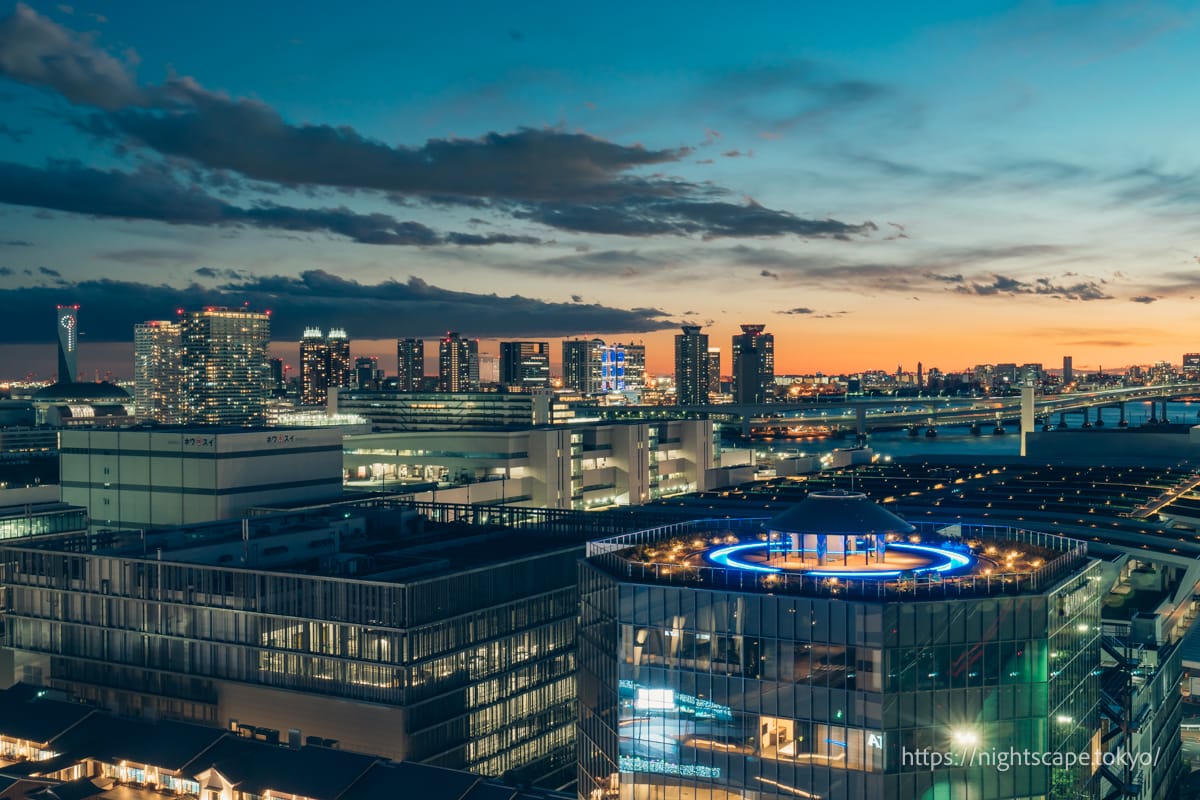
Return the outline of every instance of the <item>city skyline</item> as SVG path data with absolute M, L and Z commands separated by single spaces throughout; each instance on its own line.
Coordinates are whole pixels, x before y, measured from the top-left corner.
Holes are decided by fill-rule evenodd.
M 594 336 L 610 341 L 645 340 L 652 371 L 669 372 L 672 338 L 681 323 L 701 324 L 721 348 L 742 323 L 762 323 L 779 339 L 778 373 L 845 372 L 920 361 L 949 370 L 1010 357 L 1053 364 L 1071 352 L 1081 367 L 1149 363 L 1194 350 L 1188 306 L 1200 278 L 1193 246 L 1197 167 L 1187 135 L 1195 114 L 1180 70 L 1196 40 L 1196 11 L 1185 5 L 931 4 L 908 10 L 881 5 L 809 15 L 800 7 L 722 21 L 672 4 L 639 9 L 636 26 L 616 7 L 573 12 L 570 20 L 533 6 L 465 14 L 431 8 L 418 22 L 386 8 L 370 19 L 217 4 L 202 10 L 132 3 L 116 8 L 0 3 L 0 82 L 4 91 L 6 155 L 0 164 L 0 303 L 0 357 L 22 375 L 53 350 L 37 322 L 49 305 L 81 303 L 81 361 L 98 342 L 130 342 L 132 325 L 182 306 L 231 305 L 274 309 L 277 334 L 290 343 L 309 325 L 333 326 L 350 307 L 366 354 L 386 359 L 396 339 L 458 330 L 484 341 Z
M 978 357 L 950 364 L 932 362 L 915 352 L 898 362 L 889 363 L 866 352 L 862 361 L 844 370 L 819 368 L 809 352 L 799 359 L 789 359 L 788 342 L 782 341 L 776 361 L 798 364 L 799 370 L 776 369 L 776 375 L 852 375 L 877 371 L 892 373 L 899 367 L 905 374 L 916 374 L 918 365 L 923 363 L 926 374 L 932 369 L 951 374 L 969 371 L 977 365 L 1013 363 L 1017 365 L 1039 363 L 1047 373 L 1060 374 L 1063 355 L 1073 358 L 1074 375 L 1103 372 L 1107 374 L 1122 373 L 1134 366 L 1149 367 L 1160 362 L 1183 367 L 1183 356 L 1200 348 L 1173 353 L 1167 352 L 1149 360 L 1124 363 L 1090 363 L 1077 355 L 1058 354 L 1041 361 L 1024 357 L 999 342 L 979 350 Z M 131 326 L 130 339 L 124 342 L 79 342 L 79 373 L 85 381 L 110 379 L 122 381 L 133 379 L 135 366 L 134 330 Z M 28 345 L 0 345 L 0 364 L 21 364 L 27 367 L 23 373 L 14 368 L 10 374 L 0 374 L 0 381 L 22 380 L 26 377 L 45 382 L 54 378 L 57 347 L 47 324 L 43 321 L 44 342 Z M 654 336 L 635 336 L 636 343 L 645 345 L 648 374 L 655 376 L 674 377 L 674 339 L 677 329 Z M 359 339 L 349 330 L 352 358 L 373 358 L 389 377 L 397 375 L 397 339 Z M 281 359 L 294 377 L 299 375 L 301 341 L 271 340 L 267 350 L 269 357 Z M 550 346 L 552 375 L 562 377 L 562 341 L 585 338 L 581 336 L 544 339 Z M 732 334 L 713 334 L 705 327 L 705 331 L 723 354 L 722 377 L 732 377 L 728 360 Z M 426 374 L 436 377 L 439 335 L 425 340 Z M 479 355 L 499 358 L 501 342 L 516 339 L 479 339 Z M 85 327 L 86 309 L 80 309 L 80 326 Z M 621 344 L 615 335 L 603 339 L 610 344 Z

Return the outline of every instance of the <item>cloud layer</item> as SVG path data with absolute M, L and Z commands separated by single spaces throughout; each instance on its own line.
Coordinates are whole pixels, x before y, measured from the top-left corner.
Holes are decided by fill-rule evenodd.
M 772 237 L 787 236 L 846 238 L 873 232 L 873 224 L 806 218 L 749 202 L 731 202 L 733 191 L 643 171 L 681 161 L 692 152 L 688 147 L 656 149 L 607 141 L 587 134 L 553 128 L 492 132 L 476 138 L 431 139 L 418 146 L 393 145 L 372 139 L 347 126 L 291 123 L 266 103 L 211 92 L 194 79 L 173 76 L 161 85 L 138 84 L 129 67 L 91 42 L 21 4 L 0 26 L 0 75 L 57 93 L 76 105 L 93 110 L 79 126 L 98 138 L 208 170 L 226 171 L 278 187 L 372 191 L 396 200 L 490 208 L 494 213 L 571 232 L 628 236 Z M 358 242 L 410 243 L 410 231 L 350 234 Z M 476 244 L 471 236 L 446 236 L 449 243 Z M 263 221 L 287 215 L 274 212 L 251 217 Z M 358 221 L 334 221 L 357 229 Z
M 322 271 L 309 271 L 297 276 L 238 277 L 213 287 L 196 284 L 184 288 L 104 279 L 83 281 L 66 289 L 59 285 L 0 289 L 0 304 L 7 312 L 0 316 L 0 342 L 39 342 L 47 340 L 47 309 L 64 302 L 81 304 L 81 333 L 92 341 L 129 341 L 134 324 L 150 318 L 170 318 L 178 307 L 192 309 L 207 305 L 238 306 L 273 310 L 272 333 L 275 339 L 295 340 L 307 325 L 344 326 L 350 309 L 355 320 L 349 331 L 354 338 L 377 339 L 410 336 L 436 336 L 447 330 L 461 330 L 466 335 L 484 337 L 559 337 L 586 331 L 597 334 L 653 331 L 675 326 L 662 311 L 651 308 L 618 309 L 595 304 L 547 302 L 518 295 L 480 294 L 443 289 L 415 278 L 369 284 L 350 280 Z M 230 277 L 209 268 L 199 268 L 198 277 Z

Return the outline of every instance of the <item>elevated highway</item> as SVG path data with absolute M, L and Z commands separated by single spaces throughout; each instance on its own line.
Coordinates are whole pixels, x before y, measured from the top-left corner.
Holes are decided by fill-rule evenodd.
M 756 430 L 784 429 L 838 432 L 851 431 L 863 434 L 871 431 L 915 426 L 1007 424 L 1019 421 L 1022 412 L 1020 395 L 989 398 L 918 397 L 914 398 L 855 398 L 768 404 L 689 405 L 672 408 L 691 414 L 702 414 L 741 423 L 746 434 Z M 1034 396 L 1034 417 L 1048 423 L 1054 415 L 1081 414 L 1088 423 L 1092 409 L 1115 408 L 1119 411 L 1118 425 L 1124 421 L 1124 405 L 1130 402 L 1155 402 L 1151 420 L 1166 419 L 1166 403 L 1175 398 L 1200 396 L 1200 383 L 1179 383 Z

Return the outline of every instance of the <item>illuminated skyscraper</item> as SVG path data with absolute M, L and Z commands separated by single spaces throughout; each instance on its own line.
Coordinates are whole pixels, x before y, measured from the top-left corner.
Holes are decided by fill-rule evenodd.
M 563 340 L 563 380 L 566 387 L 586 395 L 617 391 L 625 388 L 625 354 L 623 345 L 607 345 L 600 339 Z
M 708 376 L 708 386 L 707 391 L 710 398 L 721 394 L 721 352 L 719 348 L 715 347 L 709 347 L 707 352 L 708 354 L 707 366 Z
M 604 343 L 598 339 L 576 339 L 562 341 L 562 363 L 564 388 L 572 389 L 582 394 L 592 394 L 597 392 L 600 381 L 600 364 Z
M 707 403 L 709 383 L 708 374 L 708 335 L 701 333 L 701 326 L 686 325 L 682 327 L 682 333 L 675 336 L 675 358 L 676 402 L 681 405 L 695 405 Z
M 421 384 L 424 378 L 425 344 L 422 339 L 408 338 L 397 341 L 398 368 L 397 375 L 398 391 L 403 392 L 415 392 L 421 390 Z
M 624 381 L 627 389 L 640 389 L 646 386 L 646 350 L 644 344 L 629 343 L 614 345 L 624 350 L 625 358 Z
M 773 335 L 764 333 L 765 324 L 742 324 L 742 334 L 734 336 L 732 340 L 732 390 L 734 403 L 763 403 L 772 395 L 774 384 L 774 344 Z
M 350 354 L 350 343 L 346 330 L 339 328 L 334 328 L 329 331 L 327 339 L 328 359 L 328 387 L 347 388 L 352 387 L 353 366 Z
M 58 342 L 58 382 L 63 384 L 75 382 L 77 373 L 77 354 L 78 338 L 77 321 L 78 304 L 72 305 L 58 305 L 56 309 L 56 323 Z
M 265 406 L 268 372 L 266 351 L 270 338 L 270 318 L 268 313 L 216 307 L 184 313 L 182 324 L 182 360 L 185 410 L 187 421 L 192 424 L 235 425 L 256 425 L 265 423 Z
M 1073 364 L 1073 360 L 1072 356 L 1063 356 L 1062 381 L 1064 385 L 1074 382 Z M 1184 362 L 1185 372 L 1187 372 L 1187 358 L 1185 355 Z
M 479 391 L 479 367 L 478 340 L 462 338 L 457 332 L 449 332 L 439 341 L 439 390 L 445 392 L 462 392 Z
M 168 320 L 156 320 L 134 325 L 134 342 L 135 412 L 137 420 L 151 420 L 171 424 L 184 422 L 182 387 L 182 324 Z
M 549 342 L 515 341 L 500 342 L 500 383 L 512 390 L 528 391 L 539 388 L 546 388 L 549 384 Z
M 320 328 L 306 328 L 300 343 L 300 400 L 303 405 L 318 405 L 325 403 L 329 382 L 329 352 L 326 340 Z
M 352 386 L 353 370 L 351 364 L 349 339 L 344 329 L 336 328 L 330 330 L 328 336 L 324 336 L 320 328 L 307 328 L 300 343 L 301 375 L 301 402 L 305 405 L 320 405 L 327 401 L 329 387 L 348 388 Z

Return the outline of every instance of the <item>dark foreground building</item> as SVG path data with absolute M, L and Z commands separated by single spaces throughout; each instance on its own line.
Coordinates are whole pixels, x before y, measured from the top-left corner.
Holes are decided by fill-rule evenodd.
M 256 736 L 256 731 L 243 727 L 233 731 L 175 722 L 154 722 L 116 717 L 23 683 L 0 692 L 0 797 L 9 800 L 161 800 L 165 797 L 200 798 L 204 800 L 372 800 L 410 797 L 425 800 L 568 800 L 570 795 L 506 785 L 473 774 L 409 762 L 401 763 L 338 748 L 336 743 L 311 737 L 305 742 L 269 743 Z
M 592 542 L 581 567 L 579 795 L 586 800 L 722 800 L 934 798 L 956 800 L 1046 797 L 1077 789 L 1086 792 L 1092 771 L 1012 762 L 1009 749 L 1084 754 L 1099 746 L 1100 568 L 1081 543 L 1050 535 L 992 526 L 912 527 L 858 494 L 814 494 L 774 520 L 712 520 L 682 523 Z
M 0 583 L 7 591 L 3 648 L 8 651 L 8 680 L 20 679 L 57 689 L 125 715 L 201 722 L 229 729 L 251 728 L 271 742 L 312 737 L 338 741 L 345 749 L 556 786 L 567 784 L 574 774 L 576 567 L 582 545 L 531 532 L 427 523 L 410 510 L 344 505 L 304 512 L 161 531 L 39 537 L 4 542 L 0 550 Z

